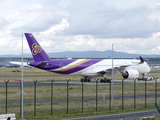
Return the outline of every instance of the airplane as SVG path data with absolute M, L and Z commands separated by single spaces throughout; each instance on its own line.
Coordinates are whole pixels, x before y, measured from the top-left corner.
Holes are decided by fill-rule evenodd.
M 109 76 L 113 75 L 112 74 L 112 59 L 55 59 L 57 60 L 50 59 L 50 57 L 48 55 L 39 44 L 31 33 L 24 33 L 27 41 L 30 48 L 31 53 L 34 59 L 34 61 L 33 62 L 29 62 L 28 65 L 41 69 L 56 73 L 67 75 L 78 75 L 84 77 L 80 80 L 86 82 L 90 82 L 92 78 L 98 77 L 102 77 L 105 79 Z M 124 79 L 134 79 L 138 78 L 140 74 L 145 75 L 143 74 L 149 73 L 151 69 L 141 56 L 140 55 L 140 60 L 132 59 L 114 59 L 113 62 L 113 70 L 114 74 L 121 74 Z
M 17 58 L 17 61 L 9 61 L 10 64 L 17 65 L 21 67 L 22 65 L 22 61 Z M 27 62 L 23 62 L 23 66 L 27 68 L 32 67 L 28 65 Z

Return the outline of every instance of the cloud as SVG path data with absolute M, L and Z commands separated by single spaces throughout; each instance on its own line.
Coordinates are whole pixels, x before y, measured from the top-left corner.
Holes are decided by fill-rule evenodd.
M 39 5 L 34 5 L 36 6 L 31 6 L 31 7 L 24 10 L 21 14 L 22 16 L 22 14 L 26 14 L 27 15 L 27 19 L 21 18 L 23 22 L 22 23 L 22 24 L 16 27 L 12 28 L 12 33 L 13 35 L 17 35 L 18 34 L 20 29 L 25 32 L 40 32 L 45 31 L 49 29 L 55 24 L 59 23 L 63 18 L 61 15 L 56 15 L 54 10 L 51 9 L 53 8 L 46 8 Z
M 47 30 L 43 32 L 40 33 L 45 34 L 45 36 L 52 35 L 56 35 L 54 34 L 59 33 L 64 30 L 64 29 L 69 27 L 68 21 L 66 19 L 62 19 L 60 23 L 61 24 L 58 24 L 54 25 Z
M 123 9 L 118 9 L 117 7 L 113 6 L 107 5 L 107 2 L 101 1 L 101 2 L 93 0 L 89 5 L 87 1 L 81 1 L 77 0 L 79 1 L 72 1 L 73 3 L 69 5 L 67 10 L 68 10 L 70 15 L 67 19 L 70 25 L 70 27 L 64 31 L 63 30 L 63 35 L 73 35 L 84 34 L 91 35 L 97 38 L 138 38 L 136 37 L 145 38 L 151 36 L 153 32 L 158 32 L 160 29 L 160 23 L 158 20 L 154 19 L 149 19 L 149 14 L 151 17 L 151 13 L 148 13 L 149 9 L 148 7 L 143 4 L 141 6 Z
M 7 18 L 7 20 L 12 22 L 14 19 L 15 21 L 15 19 L 19 14 L 19 12 L 18 11 L 14 11 L 16 12 L 12 14 L 8 14 L 6 18 Z
M 0 17 L 0 29 L 1 29 L 7 25 L 8 24 L 10 23 L 5 19 L 2 17 Z
M 114 44 L 115 50 L 123 52 L 152 54 L 157 53 L 157 49 L 159 49 L 160 41 L 159 43 L 160 21 L 160 4 L 159 0 L 149 1 L 151 0 L 114 0 L 110 1 L 102 0 L 67 0 L 69 1 L 63 0 L 44 0 L 46 1 L 40 0 L 31 1 L 23 0 L 25 1 L 15 0 L 7 0 L 5 1 L 0 1 L 0 6 L 3 11 L 0 16 L 0 32 L 1 44 L 0 50 L 4 53 L 20 53 L 21 45 L 21 40 L 22 32 L 28 32 L 32 33 L 35 37 L 42 45 L 47 52 L 68 51 L 68 50 L 77 51 L 98 50 L 102 51 L 107 50 L 111 50 L 112 43 Z M 24 39 L 24 52 L 30 52 L 27 43 Z M 12 50 L 8 49 L 12 47 Z

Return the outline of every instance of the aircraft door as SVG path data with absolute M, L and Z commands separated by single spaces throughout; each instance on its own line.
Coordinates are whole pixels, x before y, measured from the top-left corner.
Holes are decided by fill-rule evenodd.
M 63 62 L 58 63 L 60 64 L 60 67 L 63 67 Z

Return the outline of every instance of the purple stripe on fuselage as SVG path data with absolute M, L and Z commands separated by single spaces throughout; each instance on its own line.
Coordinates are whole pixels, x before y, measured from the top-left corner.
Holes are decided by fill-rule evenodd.
M 47 62 L 50 64 L 43 66 L 37 66 L 37 63 L 38 65 L 40 61 L 38 62 L 31 62 L 30 64 L 31 66 L 46 70 L 50 70 L 49 71 L 58 73 L 63 74 L 70 74 L 76 72 L 77 72 L 86 68 L 92 65 L 93 65 L 98 62 L 102 60 L 103 59 L 99 60 L 101 59 L 88 59 L 88 61 L 86 61 L 76 66 L 73 65 L 74 67 L 70 69 L 64 71 L 62 70 L 63 71 L 59 70 L 60 71 L 54 69 L 56 69 L 61 68 L 70 64 L 73 62 L 74 62 L 79 59 L 64 59 L 66 60 L 60 59 L 62 60 L 51 60 Z M 86 60 L 85 58 L 84 60 Z
M 48 70 L 57 69 L 67 65 L 77 60 L 75 59 L 64 59 L 66 60 L 60 59 L 56 59 L 58 60 L 52 60 L 48 61 L 48 65 L 39 67 L 39 66 L 36 65 L 38 64 L 43 61 L 34 62 L 30 62 L 30 65 L 34 67 L 36 67 L 42 69 Z
M 73 67 L 73 68 L 63 71 L 54 71 L 54 72 L 62 74 L 69 74 L 74 73 L 87 68 L 87 67 L 91 67 L 89 66 L 93 65 L 98 62 L 102 60 L 94 59 L 88 59 L 88 61 L 86 61 L 83 63 Z

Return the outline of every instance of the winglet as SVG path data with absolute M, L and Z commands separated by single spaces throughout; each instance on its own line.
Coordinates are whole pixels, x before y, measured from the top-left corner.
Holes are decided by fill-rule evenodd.
M 144 63 L 144 59 L 140 56 L 139 55 L 140 60 L 139 64 L 140 64 Z

